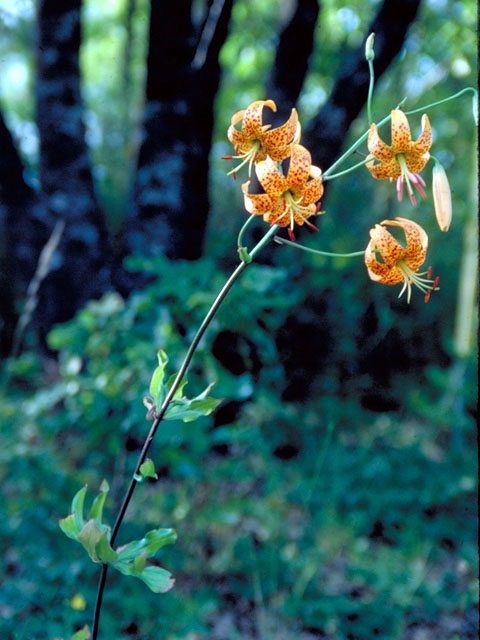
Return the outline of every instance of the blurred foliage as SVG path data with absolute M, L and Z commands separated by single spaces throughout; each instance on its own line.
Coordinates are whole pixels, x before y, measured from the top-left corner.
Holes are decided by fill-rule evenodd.
M 110 575 L 101 622 L 109 637 L 176 640 L 253 639 L 416 640 L 423 633 L 438 640 L 475 638 L 478 595 L 476 533 L 477 458 L 475 453 L 476 367 L 474 355 L 458 360 L 452 341 L 464 225 L 476 209 L 474 132 L 469 96 L 431 110 L 435 154 L 447 168 L 454 200 L 454 221 L 448 235 L 436 230 L 431 194 L 412 214 L 430 233 L 429 261 L 441 276 L 441 289 L 426 306 L 415 290 L 410 307 L 392 289 L 369 282 L 361 259 L 336 261 L 275 246 L 272 266 L 251 265 L 229 295 L 199 348 L 188 378 L 193 395 L 215 380 L 214 395 L 225 399 L 213 415 L 193 423 L 163 422 L 150 453 L 158 476 L 139 485 L 119 536 L 121 544 L 158 525 L 178 531 L 177 545 L 162 550 L 160 562 L 176 576 L 175 589 L 157 597 L 140 582 Z M 21 640 L 66 637 L 91 621 L 98 570 L 58 529 L 58 520 L 68 512 L 72 496 L 86 483 L 94 494 L 105 476 L 111 484 L 105 516 L 110 523 L 148 428 L 142 397 L 148 390 L 159 347 L 167 352 L 173 372 L 236 257 L 232 241 L 245 215 L 237 183 L 227 179 L 219 156 L 230 151 L 224 135 L 231 114 L 262 95 L 281 27 L 288 18 L 290 3 L 277 0 L 236 0 L 231 33 L 221 53 L 224 76 L 216 104 L 217 114 L 211 166 L 212 209 L 207 259 L 192 263 L 130 257 L 129 268 L 148 273 L 152 283 L 125 301 L 113 292 L 88 305 L 71 322 L 53 329 L 48 342 L 58 361 L 37 353 L 33 335 L 23 356 L 5 363 L 0 403 L 0 479 L 3 491 L 0 525 L 5 567 L 0 603 L 3 637 Z M 138 141 L 149 3 L 137 0 L 128 31 L 128 0 L 85 3 L 82 63 L 88 134 L 98 186 L 113 233 L 121 228 Z M 408 110 L 441 99 L 475 82 L 476 73 L 475 3 L 425 0 L 400 57 L 378 83 L 373 112 L 379 120 L 406 95 Z M 38 147 L 33 116 L 33 2 L 0 2 L 0 103 L 27 163 L 27 177 L 34 182 Z M 319 235 L 298 237 L 314 248 L 343 252 L 363 249 L 373 223 L 397 215 L 410 215 L 409 203 L 396 204 L 394 190 L 361 170 L 329 185 Z M 344 56 L 359 43 L 378 6 L 378 1 L 341 3 L 322 1 L 316 49 L 299 103 L 304 126 L 327 97 Z M 359 118 L 350 131 L 350 143 L 366 129 L 366 119 Z M 414 136 L 420 125 L 420 114 L 411 117 Z M 197 2 L 195 20 L 201 20 L 203 3 Z M 127 71 L 124 75 L 126 43 L 130 42 Z

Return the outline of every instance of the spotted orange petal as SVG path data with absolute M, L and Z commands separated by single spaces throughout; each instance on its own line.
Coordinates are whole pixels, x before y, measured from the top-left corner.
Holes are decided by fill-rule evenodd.
M 373 243 L 372 246 L 378 250 L 386 265 L 393 266 L 405 257 L 405 250 L 404 248 L 383 225 L 392 222 L 387 220 L 382 222 L 381 224 L 376 224 L 374 228 L 370 230 L 370 236 Z
M 290 153 L 290 145 L 294 142 L 299 126 L 297 111 L 293 108 L 290 117 L 283 125 L 267 131 L 263 135 L 263 144 L 266 152 L 274 161 L 280 161 L 286 158 Z
M 271 225 L 277 224 L 281 227 L 287 227 L 290 223 L 290 215 L 286 207 L 284 199 L 278 199 L 273 206 L 271 211 L 267 213 L 263 216 L 263 220 Z
M 430 158 L 430 154 L 428 152 L 422 155 L 419 155 L 411 153 L 405 153 L 405 159 L 408 170 L 414 173 L 419 173 L 426 165 Z
M 390 160 L 381 162 L 379 164 L 375 164 L 374 160 L 367 162 L 365 166 L 374 178 L 379 179 L 385 179 L 389 178 L 393 180 L 397 179 L 401 174 L 401 169 L 399 163 L 393 156 Z
M 432 142 L 432 134 L 431 125 L 428 116 L 423 113 L 421 122 L 422 126 L 422 131 L 420 135 L 415 142 L 411 145 L 410 149 L 410 153 L 421 155 L 426 153 L 430 149 Z
M 267 100 L 265 101 L 262 100 L 251 103 L 244 113 L 242 129 L 246 136 L 250 138 L 262 138 L 266 127 L 270 129 L 269 125 L 262 126 L 262 114 L 264 106 L 267 106 L 275 112 L 277 110 L 275 102 L 272 100 Z
M 267 194 L 251 194 L 247 192 L 250 185 L 251 181 L 249 180 L 243 184 L 241 188 L 244 195 L 244 204 L 245 208 L 249 213 L 257 215 L 263 215 L 271 211 L 276 201 Z
M 404 153 L 410 151 L 412 141 L 410 127 L 406 116 L 403 111 L 397 109 L 391 111 L 391 130 L 392 142 L 391 146 L 393 153 Z
M 370 127 L 368 138 L 367 145 L 369 152 L 379 160 L 385 162 L 391 160 L 394 156 L 392 149 L 381 139 L 378 133 L 378 129 L 376 124 L 372 123 Z
M 428 246 L 428 235 L 420 225 L 410 220 L 396 216 L 395 220 L 384 220 L 382 224 L 401 227 L 405 233 L 406 243 L 406 247 L 404 251 L 404 258 L 408 266 L 415 271 L 424 263 Z
M 281 196 L 289 187 L 288 181 L 278 168 L 276 164 L 272 159 L 267 157 L 266 161 L 258 162 L 255 167 L 256 174 L 259 181 L 265 191 L 271 198 L 275 200 Z
M 312 166 L 310 170 L 310 174 L 312 177 L 312 169 L 313 171 L 313 175 L 312 179 L 307 182 L 305 189 L 303 192 L 302 204 L 308 205 L 312 203 L 315 203 L 322 197 L 324 190 L 322 179 L 322 172 L 318 167 Z
M 311 160 L 311 156 L 308 150 L 301 145 L 293 145 L 291 151 L 290 162 L 286 178 L 288 185 L 294 189 L 302 188 L 303 189 L 310 174 Z

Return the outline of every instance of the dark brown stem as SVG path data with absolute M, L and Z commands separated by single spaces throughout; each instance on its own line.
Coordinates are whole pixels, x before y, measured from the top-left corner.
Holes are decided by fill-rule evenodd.
M 233 285 L 250 263 L 242 261 L 228 279 L 211 306 L 197 332 L 189 348 L 182 364 L 177 374 L 174 382 L 165 399 L 145 441 L 133 475 L 126 493 L 124 497 L 111 534 L 110 543 L 112 547 L 114 543 L 137 483 L 135 476 L 140 471 L 140 467 L 145 460 L 156 432 L 188 368 L 199 343 L 214 316 Z M 108 564 L 103 564 L 98 589 L 93 623 L 92 640 L 97 640 L 99 622 L 103 596 L 108 568 Z M 252 260 L 267 242 L 273 237 L 279 226 L 275 225 L 267 232 L 250 253 Z

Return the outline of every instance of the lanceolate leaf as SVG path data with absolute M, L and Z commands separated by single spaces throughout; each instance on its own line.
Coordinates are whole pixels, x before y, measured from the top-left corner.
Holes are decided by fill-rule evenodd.
M 176 543 L 177 535 L 175 530 L 168 528 L 162 529 L 155 529 L 149 532 L 140 540 L 131 542 L 118 550 L 118 559 L 122 561 L 128 561 L 132 560 L 141 553 L 146 552 L 148 557 L 153 556 L 163 545 Z
M 202 393 L 191 399 L 184 397 L 177 399 L 173 399 L 165 415 L 165 419 L 180 419 L 186 422 L 193 421 L 202 416 L 208 415 L 217 407 L 221 400 L 209 397 L 207 397 L 213 385 L 211 383 Z
M 94 500 L 89 513 L 89 517 L 95 519 L 98 525 L 101 525 L 104 504 L 109 490 L 109 486 L 105 479 L 102 483 L 100 488 L 101 492 Z
M 70 538 L 76 540 L 78 539 L 79 530 L 76 524 L 75 514 L 71 514 L 63 519 L 59 520 L 59 525 L 63 532 Z
M 98 558 L 102 563 L 112 563 L 117 559 L 118 555 L 116 551 L 110 546 L 108 539 L 108 532 L 104 531 L 95 546 L 95 551 Z
M 84 526 L 83 513 L 84 500 L 86 494 L 87 486 L 85 486 L 77 492 L 72 501 L 71 511 L 74 515 L 76 525 L 79 532 Z
M 168 362 L 168 358 L 165 352 L 161 349 L 157 352 L 157 356 L 159 364 L 154 371 L 150 384 L 150 393 L 157 408 L 160 407 L 164 397 L 164 387 L 163 383 L 165 372 L 165 368 Z
M 78 539 L 87 551 L 94 562 L 100 562 L 96 553 L 95 548 L 102 535 L 99 527 L 93 518 L 87 522 L 78 535 Z

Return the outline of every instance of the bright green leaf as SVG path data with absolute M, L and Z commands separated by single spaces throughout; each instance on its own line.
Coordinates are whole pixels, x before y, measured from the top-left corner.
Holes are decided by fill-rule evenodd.
M 78 531 L 82 529 L 84 525 L 83 514 L 84 499 L 86 494 L 87 486 L 85 486 L 80 490 L 79 490 L 72 500 L 71 511 L 75 517 L 75 520 Z
M 118 555 L 116 551 L 112 549 L 108 540 L 108 535 L 107 531 L 104 531 L 95 546 L 95 553 L 99 560 L 103 563 L 112 563 L 117 559 Z
M 174 585 L 175 581 L 170 572 L 169 572 L 162 568 L 154 566 L 149 566 L 144 568 L 141 574 L 137 576 L 150 588 L 150 590 L 156 593 L 164 593 L 170 590 Z
M 156 368 L 152 376 L 150 384 L 150 393 L 156 406 L 159 408 L 163 400 L 164 394 L 163 380 L 165 373 L 165 368 L 168 362 L 168 358 L 165 352 L 160 348 L 157 353 L 157 356 L 159 364 Z
M 76 632 L 71 638 L 71 640 L 89 640 L 91 636 L 88 626 L 89 625 L 85 625 L 82 629 Z
M 95 498 L 92 504 L 89 514 L 89 519 L 95 519 L 97 524 L 101 525 L 102 518 L 104 505 L 109 489 L 108 481 L 107 483 L 105 479 L 101 484 L 100 489 L 101 493 Z
M 184 376 L 177 389 L 173 397 L 174 400 L 182 397 L 184 388 L 188 382 L 187 378 Z M 166 390 L 168 394 L 173 385 L 177 377 L 177 374 L 172 374 L 169 378 L 166 385 Z
M 131 542 L 118 550 L 118 560 L 123 561 L 128 561 L 132 560 L 145 551 L 148 556 L 152 556 L 163 546 L 167 544 L 171 544 L 175 542 L 177 538 L 175 530 L 168 528 L 164 528 L 162 529 L 155 529 L 149 532 L 140 540 Z
M 193 399 L 183 398 L 177 400 L 173 400 L 168 409 L 165 415 L 165 419 L 180 419 L 186 422 L 191 422 L 202 416 L 208 415 L 217 407 L 221 400 L 207 397 L 213 385 L 211 383 L 204 391 Z
M 59 520 L 59 525 L 62 531 L 70 538 L 76 540 L 78 539 L 79 530 L 76 524 L 76 519 L 74 514 L 70 514 L 70 515 L 63 519 Z
M 144 463 L 140 466 L 140 473 L 143 478 L 147 478 L 149 477 L 158 479 L 158 475 L 155 473 L 155 469 L 153 461 L 149 458 L 147 458 Z

